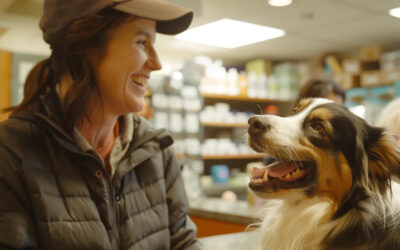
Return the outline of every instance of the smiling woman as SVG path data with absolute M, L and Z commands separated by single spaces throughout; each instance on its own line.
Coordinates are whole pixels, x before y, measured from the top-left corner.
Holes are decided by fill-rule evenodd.
M 196 227 L 188 216 L 188 204 L 179 167 L 172 148 L 172 139 L 166 131 L 153 129 L 149 122 L 133 113 L 143 110 L 145 89 L 152 71 L 161 69 L 161 65 L 154 47 L 157 32 L 168 34 L 177 34 L 187 29 L 192 19 L 192 11 L 160 0 L 128 0 L 122 1 L 100 0 L 62 1 L 45 0 L 43 16 L 40 23 L 45 39 L 52 49 L 51 56 L 35 66 L 28 76 L 25 85 L 23 103 L 7 110 L 13 112 L 8 120 L 0 124 L 0 219 L 0 246 L 14 249 L 202 249 L 196 238 Z

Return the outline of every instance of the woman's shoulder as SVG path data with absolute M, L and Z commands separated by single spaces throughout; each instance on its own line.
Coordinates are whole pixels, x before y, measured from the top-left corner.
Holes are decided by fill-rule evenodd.
M 32 117 L 28 116 L 15 116 L 13 115 L 6 120 L 0 123 L 0 146 L 6 146 L 10 148 L 14 148 L 20 146 L 24 146 L 26 147 L 28 143 L 32 142 L 36 138 L 40 138 L 41 132 L 40 133 L 41 128 L 32 115 Z

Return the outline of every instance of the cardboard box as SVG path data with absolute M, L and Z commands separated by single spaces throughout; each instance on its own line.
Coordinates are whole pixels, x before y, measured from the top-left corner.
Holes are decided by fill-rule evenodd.
M 381 58 L 380 59 L 380 66 L 381 70 L 385 71 L 389 71 L 397 69 L 400 69 L 400 50 L 395 50 L 397 51 L 393 51 L 382 54 Z
M 360 87 L 360 75 L 356 75 L 347 73 L 342 74 L 334 75 L 333 79 L 337 82 L 345 89 L 357 88 Z
M 400 68 L 398 69 L 396 69 L 388 71 L 382 71 L 381 74 L 381 83 L 384 84 L 391 84 L 397 81 L 400 81 Z
M 342 65 L 343 63 L 343 69 L 345 73 L 354 74 L 359 74 L 361 71 L 361 62 L 359 59 L 353 58 L 347 58 L 349 59 L 344 59 Z
M 371 71 L 365 71 L 361 73 L 360 80 L 360 85 L 361 87 L 365 87 L 376 86 L 381 84 L 381 72 L 378 70 L 373 70 Z
M 366 46 L 361 48 L 361 59 L 367 61 L 379 61 L 381 56 L 383 52 L 383 50 L 382 46 L 378 45 L 374 45 L 372 46 Z
M 335 56 L 328 56 L 325 58 L 325 62 L 326 64 L 332 72 L 334 74 L 342 74 L 343 72 L 342 66 L 340 64 L 338 60 Z

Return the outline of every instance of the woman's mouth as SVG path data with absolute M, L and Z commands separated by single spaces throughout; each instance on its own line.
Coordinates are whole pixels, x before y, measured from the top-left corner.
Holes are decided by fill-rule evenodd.
M 137 84 L 143 87 L 148 84 L 147 78 L 143 77 L 134 76 L 133 78 L 132 76 L 132 81 Z

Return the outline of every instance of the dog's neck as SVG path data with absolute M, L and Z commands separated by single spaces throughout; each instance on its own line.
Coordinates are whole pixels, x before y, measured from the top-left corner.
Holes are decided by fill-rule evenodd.
M 262 245 L 267 249 L 318 249 L 318 246 L 323 239 L 321 236 L 321 225 L 327 223 L 334 212 L 332 211 L 334 204 L 328 199 L 315 197 L 310 199 L 284 201 L 282 200 L 272 200 L 267 202 L 267 206 L 264 211 L 265 215 L 262 226 Z

